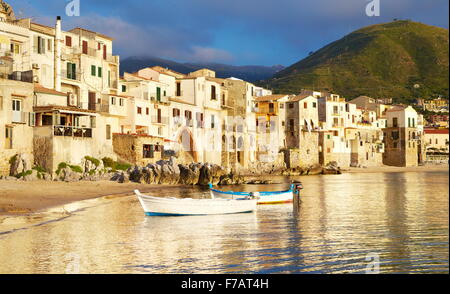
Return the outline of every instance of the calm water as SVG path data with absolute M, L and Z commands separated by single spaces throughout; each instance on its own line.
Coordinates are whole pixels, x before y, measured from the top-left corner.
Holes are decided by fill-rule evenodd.
M 449 273 L 448 207 L 449 201 L 448 172 L 426 172 L 422 173 L 384 173 L 302 177 L 304 188 L 301 202 L 297 205 L 287 204 L 258 207 L 257 213 L 221 216 L 173 217 L 146 217 L 135 197 L 95 200 L 88 207 L 52 221 L 37 216 L 26 219 L 34 224 L 24 224 L 21 229 L 10 231 L 9 226 L 14 219 L 0 225 L 0 265 L 0 273 L 63 273 L 67 272 L 94 273 L 364 273 L 370 261 L 366 261 L 366 256 L 379 255 L 380 273 Z M 179 192 L 187 196 L 204 192 L 196 188 L 184 189 L 180 188 Z M 269 185 L 263 189 L 284 189 L 287 185 Z M 242 190 L 258 189 L 258 186 L 238 186 Z

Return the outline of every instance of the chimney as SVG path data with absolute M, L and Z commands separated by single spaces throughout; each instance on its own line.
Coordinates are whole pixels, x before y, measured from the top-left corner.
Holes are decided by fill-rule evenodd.
M 55 48 L 54 53 L 55 58 L 54 65 L 55 69 L 54 76 L 55 83 L 54 87 L 56 91 L 61 91 L 61 77 L 62 73 L 61 71 L 62 67 L 61 66 L 62 44 L 62 37 L 61 20 L 61 16 L 57 16 L 55 28 L 55 40 L 54 44 Z

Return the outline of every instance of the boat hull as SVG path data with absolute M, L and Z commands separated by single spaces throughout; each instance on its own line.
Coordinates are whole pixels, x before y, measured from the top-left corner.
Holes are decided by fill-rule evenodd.
M 259 193 L 259 197 L 256 203 L 260 205 L 267 204 L 273 204 L 292 203 L 293 201 L 294 194 L 292 190 L 287 191 L 277 192 L 263 192 Z M 250 196 L 250 193 L 246 192 L 234 192 L 230 191 L 228 192 L 211 189 L 211 193 L 214 198 L 230 199 L 234 199 L 245 196 Z
M 151 216 L 184 216 L 207 215 L 232 214 L 241 213 L 249 213 L 256 210 L 257 200 L 253 199 L 231 200 L 233 199 L 187 199 L 165 198 L 154 197 L 141 194 L 137 196 L 146 215 Z

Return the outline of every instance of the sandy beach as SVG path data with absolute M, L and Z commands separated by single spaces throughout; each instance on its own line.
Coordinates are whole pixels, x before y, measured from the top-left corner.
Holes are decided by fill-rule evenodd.
M 35 182 L 13 181 L 0 181 L 0 215 L 19 215 L 28 214 L 78 201 L 108 196 L 114 197 L 127 196 L 132 195 L 133 189 L 139 189 L 141 192 L 158 194 L 162 188 L 166 194 L 170 193 L 170 189 L 176 189 L 180 185 L 148 185 L 133 183 L 127 183 L 121 184 L 109 181 L 87 182 L 88 181 L 67 183 L 63 182 L 33 181 Z M 375 173 L 398 172 L 448 171 L 448 165 L 429 165 L 431 166 L 408 167 L 392 167 L 388 166 L 363 168 L 349 168 L 343 169 L 343 173 Z

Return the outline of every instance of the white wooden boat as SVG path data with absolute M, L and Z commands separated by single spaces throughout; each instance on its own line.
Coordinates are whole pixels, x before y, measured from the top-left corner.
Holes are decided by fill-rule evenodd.
M 292 184 L 289 190 L 283 191 L 273 191 L 251 192 L 222 191 L 217 189 L 214 189 L 212 184 L 209 184 L 211 195 L 214 198 L 235 199 L 241 197 L 250 197 L 252 196 L 258 198 L 258 204 L 271 204 L 288 203 L 293 202 L 294 193 L 298 193 L 302 188 L 301 183 L 296 186 Z
M 138 198 L 142 207 L 143 207 L 145 214 L 149 216 L 170 216 L 207 215 L 230 214 L 252 212 L 256 210 L 257 203 L 257 199 L 250 197 L 241 197 L 234 199 L 197 199 L 187 198 L 183 199 L 179 198 L 169 198 L 155 197 L 141 194 L 137 189 L 134 192 Z

